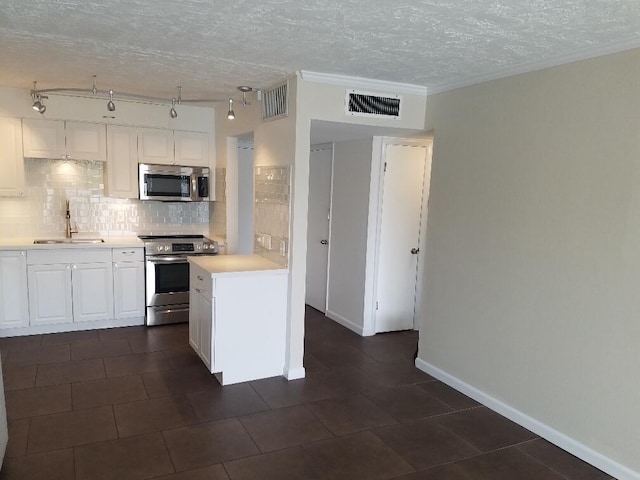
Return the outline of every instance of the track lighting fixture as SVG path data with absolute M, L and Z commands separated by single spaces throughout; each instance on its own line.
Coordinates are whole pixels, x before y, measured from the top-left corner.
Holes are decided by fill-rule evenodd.
M 113 90 L 109 90 L 109 96 L 110 98 L 108 103 L 107 104 L 107 110 L 111 112 L 115 111 L 116 109 L 115 105 L 113 101 L 113 94 L 114 94 Z
M 46 106 L 42 102 L 43 99 L 49 97 L 43 96 L 37 92 L 36 88 L 37 82 L 34 81 L 34 87 L 32 91 L 31 96 L 34 102 L 32 108 L 40 114 L 44 114 L 46 110 Z
M 42 114 L 46 111 L 46 107 L 42 101 L 49 98 L 44 93 L 76 97 L 99 96 L 99 98 L 108 98 L 107 105 L 108 112 L 113 112 L 117 109 L 114 100 L 114 89 L 104 90 L 98 88 L 96 82 L 96 75 L 92 75 L 92 88 L 83 88 L 67 87 L 51 88 L 38 90 L 36 81 L 30 93 L 33 103 L 33 109 Z M 171 104 L 169 115 L 172 118 L 178 118 L 178 111 L 175 106 L 184 103 L 221 103 L 226 100 L 213 98 L 185 99 L 182 98 L 182 86 L 178 86 L 178 96 L 170 99 L 159 97 L 154 97 L 122 92 L 119 91 L 117 95 L 119 100 L 122 99 L 161 105 Z M 236 89 L 242 93 L 242 106 L 245 107 L 252 104 L 247 100 L 247 94 L 255 90 L 257 100 L 260 102 L 261 90 L 246 86 L 238 86 Z M 229 106 L 227 118 L 231 120 L 235 119 L 235 113 L 233 109 L 233 98 L 228 99 Z
M 237 89 L 238 90 L 243 93 L 242 94 L 242 102 L 243 108 L 251 104 L 247 100 L 247 96 L 246 98 L 247 93 L 252 91 L 253 89 L 252 87 L 246 86 L 238 86 Z
M 235 114 L 233 110 L 233 99 L 231 98 L 229 98 L 229 108 L 227 116 L 228 119 L 231 120 L 235 119 Z
M 177 100 L 174 96 L 171 101 L 172 105 L 169 114 L 171 118 L 177 118 L 178 114 L 178 113 L 175 108 L 176 102 L 179 106 L 180 105 L 182 101 L 181 92 L 182 94 L 182 87 L 178 85 L 178 93 Z
M 176 110 L 175 109 L 176 99 L 174 98 L 172 98 L 172 106 L 169 112 L 170 118 L 177 118 L 178 114 Z

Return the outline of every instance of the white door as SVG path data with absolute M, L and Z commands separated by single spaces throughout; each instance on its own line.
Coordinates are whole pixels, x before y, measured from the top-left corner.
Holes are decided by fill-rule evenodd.
M 333 148 L 331 146 L 322 148 L 313 148 L 310 153 L 308 224 L 307 231 L 307 262 L 306 285 L 306 303 L 312 307 L 324 313 L 326 309 L 329 237 L 329 220 L 331 205 L 331 193 Z
M 384 163 L 381 221 L 377 269 L 375 331 L 380 332 L 410 329 L 414 328 L 418 256 L 424 180 L 427 148 L 419 146 L 386 145 L 384 155 Z
M 74 322 L 101 320 L 113 318 L 113 281 L 112 264 L 104 262 L 92 263 L 74 264 L 72 269 L 73 315 Z

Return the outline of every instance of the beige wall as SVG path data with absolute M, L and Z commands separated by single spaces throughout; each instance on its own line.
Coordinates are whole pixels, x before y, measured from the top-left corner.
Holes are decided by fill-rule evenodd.
M 335 143 L 334 149 L 333 176 L 331 203 L 331 245 L 328 274 L 327 316 L 349 326 L 362 334 L 364 326 L 365 277 L 367 264 L 367 248 L 368 222 L 373 146 L 373 138 Z
M 428 128 L 434 128 L 434 150 L 427 239 L 424 317 L 422 321 L 419 359 L 507 405 L 620 465 L 640 473 L 640 381 L 640 156 L 640 50 L 635 50 L 482 84 L 429 97 Z

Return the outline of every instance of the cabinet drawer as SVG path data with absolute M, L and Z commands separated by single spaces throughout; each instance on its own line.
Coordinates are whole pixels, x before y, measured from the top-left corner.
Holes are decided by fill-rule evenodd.
M 143 248 L 114 248 L 112 252 L 113 260 L 115 262 L 140 261 L 144 261 L 144 257 Z
M 210 274 L 209 274 L 203 270 L 198 268 L 191 264 L 190 267 L 190 278 L 191 286 L 195 289 L 200 290 L 206 297 L 211 298 L 213 295 L 213 280 Z
M 111 253 L 110 249 L 104 249 L 67 248 L 63 249 L 53 249 L 27 250 L 27 265 L 42 264 L 62 264 L 107 262 L 111 264 Z

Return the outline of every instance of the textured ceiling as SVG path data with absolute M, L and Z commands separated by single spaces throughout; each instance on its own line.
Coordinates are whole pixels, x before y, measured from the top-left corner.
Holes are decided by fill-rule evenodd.
M 531 0 L 527 1 L 453 0 L 319 0 L 313 1 L 287 0 L 0 0 L 0 85 L 28 88 L 37 79 L 40 87 L 90 87 L 92 73 L 98 75 L 98 88 L 156 96 L 175 96 L 175 85 L 184 85 L 184 97 L 226 97 L 237 92 L 234 87 L 243 84 L 262 87 L 299 69 L 378 79 L 440 88 L 490 77 L 531 65 L 550 64 L 579 53 L 614 51 L 640 45 L 640 0 Z

